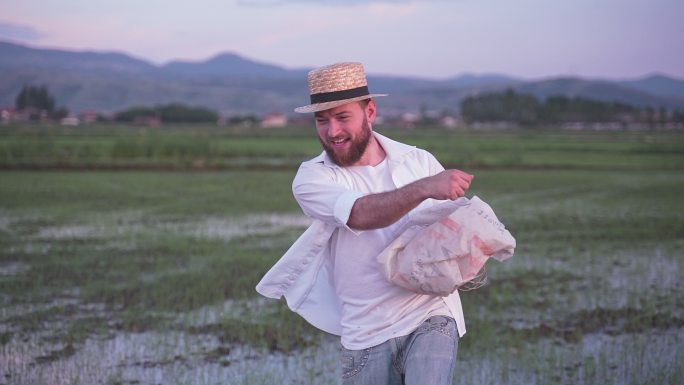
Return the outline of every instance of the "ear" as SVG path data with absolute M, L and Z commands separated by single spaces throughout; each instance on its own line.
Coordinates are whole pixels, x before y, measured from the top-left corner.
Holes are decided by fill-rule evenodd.
M 376 116 L 376 112 L 377 112 L 376 108 L 376 104 L 374 100 L 370 99 L 365 109 L 366 116 L 369 123 L 374 123 Z

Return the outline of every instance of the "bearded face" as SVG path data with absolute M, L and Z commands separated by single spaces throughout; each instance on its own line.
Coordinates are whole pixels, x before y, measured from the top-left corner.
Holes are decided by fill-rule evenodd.
M 357 134 L 348 138 L 337 137 L 323 139 L 319 135 L 319 139 L 328 156 L 339 166 L 344 167 L 354 165 L 361 158 L 369 144 L 371 137 L 371 130 L 367 119 L 364 115 L 363 121 L 361 125 L 361 129 L 357 131 Z M 350 142 L 345 144 L 345 141 Z

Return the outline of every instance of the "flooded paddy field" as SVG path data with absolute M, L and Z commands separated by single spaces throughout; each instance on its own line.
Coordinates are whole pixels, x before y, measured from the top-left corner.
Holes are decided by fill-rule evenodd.
M 308 225 L 289 192 L 295 170 L 245 170 L 204 172 L 132 171 L 0 171 L 0 384 L 338 384 L 338 339 L 315 330 L 280 302 L 259 297 L 254 290 L 257 281 Z M 682 263 L 684 259 L 684 177 L 681 170 L 604 168 L 579 169 L 547 168 L 491 169 L 469 168 L 476 176 L 471 192 L 489 203 L 519 242 L 515 257 L 503 263 L 489 262 L 489 285 L 462 295 L 468 332 L 460 342 L 454 384 L 680 384 L 684 382 L 684 291 Z

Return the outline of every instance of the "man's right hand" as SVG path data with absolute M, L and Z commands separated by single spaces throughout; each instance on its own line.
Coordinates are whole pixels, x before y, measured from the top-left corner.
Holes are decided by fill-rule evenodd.
M 428 189 L 430 197 L 439 200 L 449 199 L 454 200 L 465 195 L 465 193 L 469 188 L 474 176 L 463 171 L 455 169 L 449 169 L 432 176 L 424 179 L 425 186 L 424 187 Z

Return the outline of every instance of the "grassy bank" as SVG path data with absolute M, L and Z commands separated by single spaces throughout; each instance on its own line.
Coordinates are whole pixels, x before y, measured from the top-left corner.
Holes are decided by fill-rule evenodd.
M 312 127 L 293 127 L 281 129 L 270 129 L 205 126 L 167 126 L 155 128 L 107 125 L 78 127 L 46 126 L 0 126 L 0 168 L 10 169 L 61 168 L 90 169 L 240 169 L 247 168 L 292 169 L 302 161 L 320 153 L 320 147 Z M 378 131 L 408 143 L 430 150 L 447 166 L 477 168 L 549 168 L 647 170 L 661 169 L 680 170 L 684 168 L 684 132 L 586 132 L 549 129 L 543 130 L 474 131 L 470 130 L 400 130 L 379 126 Z

